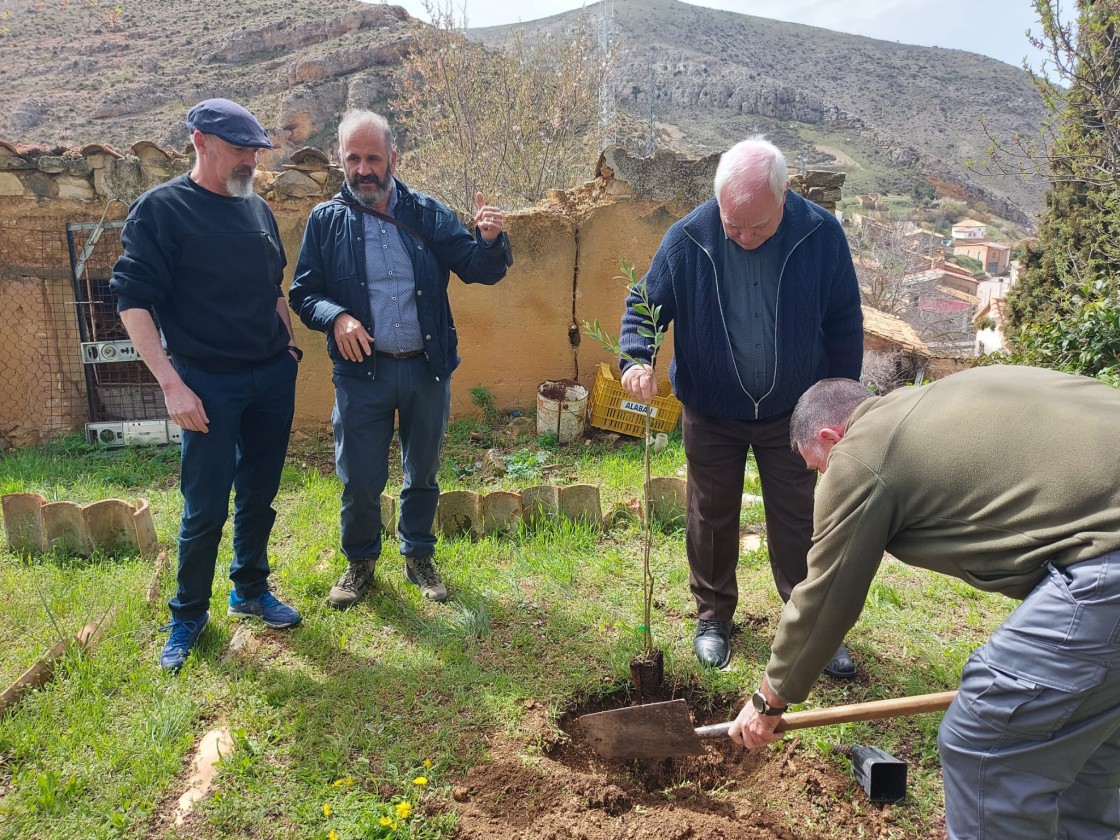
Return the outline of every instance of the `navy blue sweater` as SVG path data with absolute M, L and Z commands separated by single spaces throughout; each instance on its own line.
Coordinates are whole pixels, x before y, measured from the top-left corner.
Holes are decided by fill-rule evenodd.
M 215 372 L 250 370 L 282 353 L 289 342 L 288 332 L 276 309 L 286 259 L 274 217 L 266 202 L 257 195 L 246 198 L 227 197 L 204 189 L 183 175 L 147 191 L 132 204 L 121 236 L 124 252 L 115 264 L 110 287 L 118 297 L 118 311 L 135 308 L 154 310 L 169 352 L 175 359 Z
M 652 304 L 661 306 L 661 325 L 673 324 L 674 359 L 669 372 L 676 396 L 690 409 L 714 417 L 741 420 L 767 419 L 791 411 L 804 391 L 822 378 L 843 377 L 858 379 L 862 365 L 863 337 L 860 295 L 851 256 L 842 228 L 830 212 L 787 190 L 783 218 L 775 236 L 780 249 L 773 383 L 765 393 L 753 394 L 743 387 L 734 361 L 717 280 L 722 270 L 719 242 L 724 235 L 716 199 L 710 199 L 669 228 L 644 278 Z M 638 334 L 644 318 L 632 309 L 639 299 L 633 292 L 628 297 L 620 337 L 623 352 L 648 363 L 650 340 Z

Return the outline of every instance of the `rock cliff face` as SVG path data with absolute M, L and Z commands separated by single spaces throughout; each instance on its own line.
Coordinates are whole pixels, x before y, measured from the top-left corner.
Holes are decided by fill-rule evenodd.
M 323 0 L 298 5 L 281 0 L 260 0 L 250 5 L 219 0 L 198 3 L 179 1 L 131 0 L 112 24 L 77 4 L 45 4 L 29 0 L 12 0 L 5 41 L 9 83 L 0 93 L 0 137 L 10 142 L 79 147 L 93 140 L 125 148 L 143 138 L 180 150 L 188 143 L 184 115 L 194 102 L 220 95 L 245 103 L 261 120 L 278 148 L 277 158 L 309 142 L 328 147 L 340 113 L 352 106 L 386 109 L 396 69 L 412 43 L 412 33 L 419 24 L 400 7 L 344 0 Z
M 264 57 L 272 57 L 340 39 L 351 33 L 358 33 L 364 30 L 379 30 L 388 23 L 409 21 L 409 16 L 399 6 L 364 5 L 324 21 L 302 24 L 285 21 L 267 24 L 252 30 L 234 32 L 228 35 L 217 49 L 205 57 L 206 63 L 246 64 Z
M 794 164 L 833 164 L 849 172 L 847 191 L 907 192 L 915 185 L 945 182 L 1006 218 L 1030 226 L 1040 205 L 1044 185 L 973 173 L 965 162 L 984 159 L 989 143 L 984 124 L 998 137 L 1037 136 L 1045 112 L 1027 73 L 1004 63 L 961 51 L 903 45 L 702 7 L 673 0 L 615 0 L 585 8 L 584 15 L 598 16 L 598 37 L 609 38 L 613 60 L 612 82 L 620 107 L 639 120 L 652 120 L 664 133 L 660 140 L 678 150 L 701 154 L 721 150 L 748 134 L 763 132 L 780 145 Z M 496 47 L 520 29 L 560 35 L 573 30 L 577 11 L 527 24 L 476 30 L 477 37 Z M 623 139 L 631 149 L 647 149 L 644 131 Z
M 983 114 L 996 136 L 1036 136 L 1043 112 L 1026 73 L 1008 65 L 959 51 L 906 46 L 696 6 L 674 0 L 615 0 L 583 9 L 610 41 L 613 58 L 612 84 L 622 120 L 616 137 L 637 152 L 648 153 L 645 126 L 652 108 L 661 136 L 658 146 L 699 156 L 721 150 L 746 134 L 763 131 L 783 147 L 794 164 L 838 164 L 849 172 L 848 191 L 904 192 L 917 183 L 943 183 L 1010 219 L 1029 224 L 1041 201 L 1041 186 L 971 174 L 964 161 L 982 159 L 989 142 L 979 121 Z M 220 95 L 245 103 L 263 121 L 277 146 L 276 162 L 305 144 L 331 150 L 338 118 L 350 106 L 389 110 L 395 76 L 420 24 L 399 7 L 348 0 L 255 0 L 251 5 L 231 0 L 130 0 L 115 19 L 98 13 L 96 4 L 6 0 L 3 39 L 8 84 L 0 90 L 0 138 L 14 144 L 77 147 L 96 141 L 126 148 L 143 138 L 180 151 L 188 144 L 184 116 L 192 103 Z M 572 30 L 575 12 L 528 25 L 561 35 Z M 471 31 L 486 43 L 499 44 L 516 26 Z

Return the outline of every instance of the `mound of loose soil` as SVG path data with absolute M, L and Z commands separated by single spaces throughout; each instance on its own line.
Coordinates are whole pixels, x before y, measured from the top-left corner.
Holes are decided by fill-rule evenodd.
M 795 736 L 770 749 L 745 751 L 729 740 L 710 742 L 706 755 L 630 761 L 606 760 L 597 755 L 584 740 L 575 721 L 583 714 L 628 705 L 624 696 L 568 712 L 559 723 L 564 734 L 548 740 L 545 710 L 534 706 L 529 714 L 539 718 L 536 732 L 544 737 L 543 750 L 534 753 L 525 744 L 494 739 L 490 763 L 472 768 L 452 790 L 453 802 L 430 804 L 454 810 L 460 815 L 456 837 L 465 840 L 679 840 L 686 838 L 772 840 L 907 836 L 893 824 L 893 807 L 871 803 L 861 787 L 836 767 L 819 762 Z M 682 696 L 688 701 L 697 725 L 732 719 L 738 708 L 713 708 L 710 695 L 702 700 L 687 690 L 667 690 L 664 699 Z M 941 830 L 929 836 L 933 840 L 946 837 Z

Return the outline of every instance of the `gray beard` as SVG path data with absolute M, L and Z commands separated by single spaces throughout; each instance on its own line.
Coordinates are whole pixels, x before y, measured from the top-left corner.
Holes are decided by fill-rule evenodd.
M 361 183 L 356 176 L 348 179 L 348 187 L 359 203 L 366 207 L 375 208 L 390 192 L 393 186 L 392 171 L 387 171 L 383 185 L 379 186 L 375 184 Z
M 247 198 L 255 194 L 252 175 L 246 176 L 231 174 L 227 180 L 226 185 L 227 192 L 233 197 L 240 198 Z

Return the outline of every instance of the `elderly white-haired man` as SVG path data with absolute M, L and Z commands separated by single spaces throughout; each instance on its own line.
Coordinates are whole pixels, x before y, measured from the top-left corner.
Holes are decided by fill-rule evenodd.
M 779 595 L 784 602 L 806 574 L 806 557 L 811 544 L 814 478 L 789 445 L 789 419 L 798 398 L 817 381 L 830 377 L 859 377 L 862 362 L 863 338 L 859 288 L 845 235 L 833 214 L 787 189 L 788 170 L 781 151 L 759 135 L 740 142 L 722 156 L 714 180 L 714 196 L 668 230 L 643 281 L 653 303 L 660 306 L 663 325 L 673 322 L 674 359 L 668 374 L 682 404 L 688 488 L 687 552 L 698 617 L 693 650 L 702 665 L 724 668 L 731 656 L 730 635 L 738 598 L 739 520 L 747 452 L 754 451 L 762 488 L 770 562 Z M 630 294 L 622 321 L 621 349 L 640 363 L 623 362 L 622 387 L 637 400 L 650 400 L 657 386 L 647 341 L 641 334 L 644 319 L 634 308 L 639 296 Z M 843 644 L 825 670 L 836 677 L 851 677 L 856 670 Z

